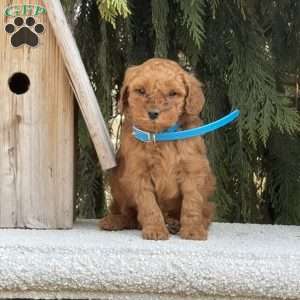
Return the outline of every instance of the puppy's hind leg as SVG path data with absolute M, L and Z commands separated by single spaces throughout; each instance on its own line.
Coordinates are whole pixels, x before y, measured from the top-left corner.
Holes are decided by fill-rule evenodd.
M 100 220 L 99 225 L 101 229 L 106 230 L 111 230 L 111 231 L 115 230 L 132 229 L 136 229 L 138 228 L 138 224 L 136 216 L 132 211 L 128 211 L 128 213 L 124 214 L 121 213 L 120 210 L 115 202 L 113 202 L 112 206 L 111 206 L 109 214 Z
M 127 217 L 129 216 L 125 216 L 120 214 L 118 215 L 108 214 L 108 215 L 101 219 L 99 223 L 100 228 L 104 230 L 111 230 L 109 231 L 128 229 L 137 229 L 138 227 L 137 221 L 131 220 Z
M 206 200 L 200 191 L 199 186 L 202 180 L 197 180 L 199 181 L 195 183 L 194 176 L 190 176 L 185 179 L 181 186 L 183 195 L 183 198 L 181 212 L 181 216 L 180 220 L 181 226 L 179 233 L 182 239 L 199 240 L 206 240 L 208 233 L 208 216 L 205 216 L 203 209 Z
M 211 202 L 208 202 L 204 205 L 203 209 L 202 214 L 203 212 L 203 223 L 205 228 L 208 229 L 209 226 L 213 219 L 215 211 L 215 204 Z

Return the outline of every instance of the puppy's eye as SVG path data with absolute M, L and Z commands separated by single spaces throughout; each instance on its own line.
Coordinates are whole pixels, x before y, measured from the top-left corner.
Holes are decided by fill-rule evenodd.
M 135 89 L 135 92 L 140 95 L 142 96 L 146 94 L 145 89 L 143 88 L 137 88 L 139 89 Z
M 170 97 L 174 97 L 178 95 L 176 91 L 173 90 L 169 92 L 168 95 Z

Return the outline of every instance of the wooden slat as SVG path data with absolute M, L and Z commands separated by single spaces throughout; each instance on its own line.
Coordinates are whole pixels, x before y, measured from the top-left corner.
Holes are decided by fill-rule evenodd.
M 102 115 L 97 100 L 79 53 L 76 43 L 67 23 L 60 1 L 44 1 L 44 5 L 46 6 L 49 19 L 57 39 L 59 45 L 67 68 L 75 90 L 78 103 L 86 123 L 100 161 L 102 168 L 105 170 L 112 168 L 116 166 L 115 158 L 112 144 Z

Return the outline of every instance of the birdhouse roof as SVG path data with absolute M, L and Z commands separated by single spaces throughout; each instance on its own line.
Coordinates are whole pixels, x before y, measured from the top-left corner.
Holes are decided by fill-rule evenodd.
M 70 83 L 72 87 L 93 142 L 101 164 L 103 170 L 112 168 L 116 165 L 113 148 L 98 102 L 92 87 L 83 63 L 77 46 L 67 21 L 62 7 L 60 1 L 54 0 L 42 0 L 47 10 L 47 14 L 54 33 L 56 38 L 67 70 L 70 78 Z

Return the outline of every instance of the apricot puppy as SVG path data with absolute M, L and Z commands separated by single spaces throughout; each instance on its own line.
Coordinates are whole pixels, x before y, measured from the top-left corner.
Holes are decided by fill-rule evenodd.
M 177 124 L 182 130 L 199 126 L 203 123 L 199 117 L 204 104 L 204 98 L 200 83 L 191 75 L 186 72 L 175 62 L 165 59 L 151 59 L 138 66 L 127 69 L 119 101 L 119 109 L 124 115 L 124 121 L 121 132 L 121 142 L 117 157 L 118 166 L 112 170 L 110 182 L 113 199 L 109 214 L 100 221 L 100 228 L 107 230 L 115 230 L 141 228 L 144 239 L 159 240 L 169 239 L 169 231 L 173 233 L 178 232 L 183 239 L 207 240 L 208 227 L 213 215 L 213 206 L 207 199 L 213 194 L 215 187 L 215 180 L 210 167 L 203 138 L 199 137 L 189 139 L 167 142 L 141 142 L 133 136 L 133 126 L 150 133 L 162 132 Z

